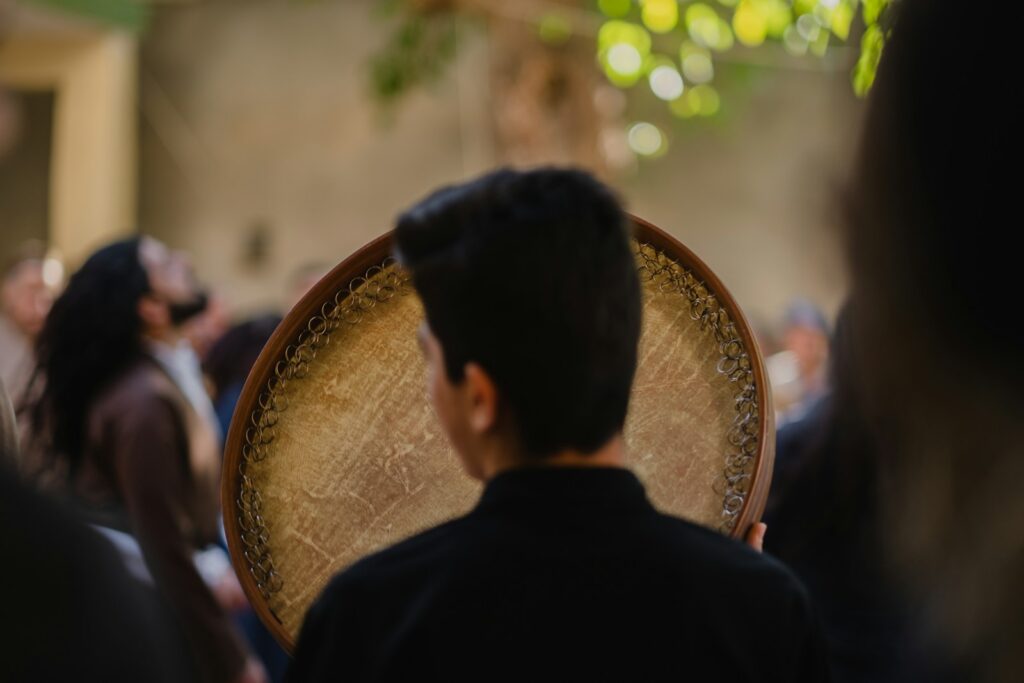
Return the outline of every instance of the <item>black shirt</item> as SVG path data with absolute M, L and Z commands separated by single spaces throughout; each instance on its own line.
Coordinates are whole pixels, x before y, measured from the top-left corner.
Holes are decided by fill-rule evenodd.
M 468 515 L 418 535 L 363 560 L 334 578 L 307 616 L 289 675 L 289 681 L 532 680 L 643 681 L 821 681 L 829 678 L 823 644 L 805 592 L 795 578 L 776 561 L 704 528 L 657 512 L 648 501 L 641 484 L 628 470 L 612 468 L 540 468 L 507 471 L 489 482 L 478 505 Z

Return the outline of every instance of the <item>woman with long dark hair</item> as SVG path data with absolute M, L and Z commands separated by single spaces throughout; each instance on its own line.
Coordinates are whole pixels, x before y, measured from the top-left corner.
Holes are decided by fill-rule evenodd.
M 195 283 L 188 260 L 153 239 L 139 238 L 118 241 L 95 252 L 74 275 L 51 311 L 39 339 L 37 381 L 45 382 L 31 415 L 35 448 L 49 453 L 49 469 L 61 473 L 66 492 L 84 518 L 119 548 L 130 571 L 143 583 L 152 585 L 173 613 L 187 641 L 196 680 L 215 682 L 264 680 L 262 670 L 247 654 L 225 614 L 194 564 L 192 553 L 217 539 L 219 515 L 218 491 L 220 459 L 218 436 L 199 412 L 174 363 L 184 349 L 179 325 L 203 308 L 204 295 Z
M 978 34 L 968 27 L 1014 23 L 1020 7 L 917 0 L 899 0 L 892 38 L 887 42 L 869 104 L 863 141 L 848 201 L 848 249 L 854 303 L 851 330 L 863 359 L 856 368 L 866 416 L 879 440 L 879 465 L 885 487 L 880 496 L 880 514 L 886 548 L 907 593 L 927 616 L 924 623 L 935 632 L 935 650 L 953 658 L 971 681 L 1019 681 L 1024 670 L 1024 498 L 1017 490 L 1024 478 L 1024 392 L 1024 360 L 1018 312 L 1024 291 L 1019 251 L 1007 237 L 1019 224 L 1020 105 L 1013 105 L 1018 46 L 1011 35 L 998 32 Z

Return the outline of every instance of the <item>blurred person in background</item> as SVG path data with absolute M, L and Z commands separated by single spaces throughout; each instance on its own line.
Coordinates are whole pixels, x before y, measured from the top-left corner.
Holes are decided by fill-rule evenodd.
M 53 290 L 44 280 L 44 251 L 42 245 L 28 242 L 20 248 L 17 253 L 4 267 L 0 277 L 0 379 L 5 385 L 13 403 L 17 407 L 22 404 L 35 362 L 33 346 L 53 302 Z
M 801 419 L 824 397 L 828 390 L 828 324 L 823 313 L 812 302 L 802 299 L 796 299 L 790 303 L 785 313 L 781 338 L 782 350 L 768 357 L 767 364 L 773 387 L 778 426 Z
M 1013 230 L 1019 210 L 1020 108 L 1011 104 L 1019 50 L 1013 38 L 998 34 L 971 48 L 965 47 L 965 7 L 959 3 L 905 0 L 893 4 L 896 24 L 884 50 L 868 108 L 859 156 L 847 198 L 847 246 L 852 285 L 851 329 L 857 354 L 854 374 L 863 393 L 862 405 L 878 441 L 883 484 L 879 508 L 890 560 L 929 628 L 934 651 L 954 658 L 963 680 L 1020 682 L 1024 668 L 1024 497 L 1016 490 L 1024 480 L 1024 442 L 1019 434 L 1024 420 L 1024 360 L 1018 312 L 1024 294 L 1019 249 L 1009 247 L 1004 231 Z M 963 101 L 955 94 L 967 92 L 980 94 Z M 1020 15 L 1015 5 L 1004 18 Z
M 187 258 L 146 236 L 115 242 L 95 252 L 74 275 L 49 315 L 39 337 L 37 378 L 44 384 L 31 413 L 33 440 L 39 442 L 67 483 L 65 492 L 83 517 L 117 546 L 127 567 L 142 581 L 155 585 L 186 639 L 196 681 L 218 682 L 266 680 L 262 667 L 244 648 L 224 609 L 240 594 L 235 578 L 231 590 L 208 586 L 194 560 L 194 553 L 218 540 L 220 447 L 213 409 L 199 377 L 195 357 L 180 333 L 183 323 L 204 309 L 206 297 L 197 285 Z
M 235 408 L 248 375 L 264 346 L 282 319 L 278 314 L 266 314 L 239 323 L 232 327 L 210 347 L 203 361 L 203 368 L 211 388 L 214 407 L 223 433 L 227 434 Z

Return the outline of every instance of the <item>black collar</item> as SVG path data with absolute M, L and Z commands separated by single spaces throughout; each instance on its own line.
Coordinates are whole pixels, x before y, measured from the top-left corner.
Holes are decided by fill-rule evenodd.
M 575 508 L 582 505 L 589 510 L 602 509 L 652 511 L 653 507 L 647 499 L 643 485 L 630 470 L 616 467 L 560 467 L 525 467 L 508 470 L 497 475 L 487 484 L 474 512 L 483 513 L 520 508 L 525 504 L 532 509 Z

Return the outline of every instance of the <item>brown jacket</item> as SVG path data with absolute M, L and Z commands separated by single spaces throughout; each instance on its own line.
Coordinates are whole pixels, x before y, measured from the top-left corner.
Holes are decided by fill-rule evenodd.
M 83 461 L 71 484 L 76 498 L 97 510 L 123 510 L 130 529 L 126 529 L 137 539 L 154 582 L 180 618 L 202 678 L 211 683 L 221 683 L 237 677 L 245 663 L 245 651 L 227 617 L 194 566 L 192 556 L 196 549 L 216 540 L 218 530 L 220 457 L 217 437 L 196 414 L 172 380 L 153 359 L 146 358 L 137 363 L 99 396 L 88 413 Z

